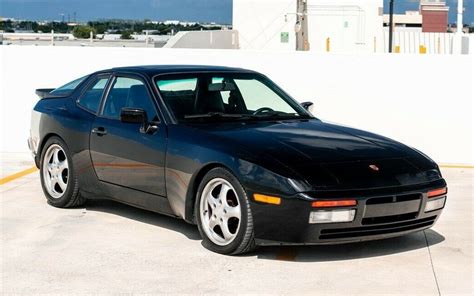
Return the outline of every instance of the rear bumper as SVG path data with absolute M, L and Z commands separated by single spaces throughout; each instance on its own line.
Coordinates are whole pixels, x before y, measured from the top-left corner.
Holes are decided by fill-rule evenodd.
M 29 137 L 27 141 L 28 145 L 28 147 L 30 151 L 35 162 L 36 167 L 39 168 L 39 157 L 37 154 L 37 145 L 31 137 Z
M 347 207 L 347 209 L 356 209 L 356 214 L 353 222 L 314 224 L 309 224 L 309 213 L 317 209 L 311 208 L 311 201 L 296 198 L 290 199 L 282 199 L 281 205 L 277 206 L 252 202 L 252 211 L 254 219 L 254 227 L 256 242 L 259 245 L 326 244 L 334 244 L 373 240 L 399 236 L 429 228 L 433 226 L 439 217 L 443 208 L 425 213 L 425 207 L 428 200 L 427 191 L 434 188 L 429 188 L 422 190 L 393 192 L 393 194 L 374 195 L 357 198 L 357 205 L 353 207 Z M 444 197 L 443 196 L 429 199 L 431 200 Z

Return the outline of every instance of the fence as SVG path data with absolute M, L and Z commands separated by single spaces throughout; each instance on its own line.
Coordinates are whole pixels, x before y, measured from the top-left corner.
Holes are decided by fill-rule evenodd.
M 393 52 L 398 53 L 421 54 L 451 54 L 455 53 L 472 54 L 474 53 L 474 48 L 469 48 L 469 43 L 474 44 L 474 34 L 465 35 L 462 37 L 456 38 L 455 33 L 431 33 L 406 30 L 398 30 L 396 28 L 393 35 Z M 384 30 L 384 52 L 388 52 L 389 36 L 388 30 Z

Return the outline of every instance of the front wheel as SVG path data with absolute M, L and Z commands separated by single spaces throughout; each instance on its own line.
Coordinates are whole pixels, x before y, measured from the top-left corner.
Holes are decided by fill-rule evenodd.
M 40 171 L 41 182 L 43 191 L 48 201 L 48 203 L 56 207 L 66 208 L 83 205 L 85 203 L 86 199 L 81 196 L 79 192 L 79 186 L 74 169 L 70 153 L 66 145 L 63 140 L 57 137 L 51 137 L 47 141 L 41 154 Z
M 238 254 L 249 252 L 254 249 L 255 245 L 254 240 L 253 221 L 249 203 L 246 193 L 239 181 L 227 170 L 223 168 L 216 168 L 209 171 L 202 180 L 199 187 L 195 205 L 195 211 L 198 227 L 203 240 L 204 246 L 215 252 L 223 254 Z

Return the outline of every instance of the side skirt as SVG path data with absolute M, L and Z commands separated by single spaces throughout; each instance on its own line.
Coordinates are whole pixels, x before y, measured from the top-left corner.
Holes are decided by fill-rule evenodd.
M 100 181 L 100 184 L 104 192 L 106 192 L 106 196 L 99 196 L 86 192 L 81 192 L 86 198 L 93 199 L 98 199 L 103 198 L 112 200 L 126 204 L 139 208 L 146 210 L 173 217 L 178 218 L 172 210 L 169 203 L 168 199 L 164 197 L 143 192 L 124 187 L 106 182 Z

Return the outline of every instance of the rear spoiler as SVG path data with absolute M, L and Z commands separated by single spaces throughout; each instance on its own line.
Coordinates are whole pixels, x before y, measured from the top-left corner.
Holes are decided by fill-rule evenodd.
M 36 89 L 35 93 L 40 99 L 49 98 L 58 98 L 65 97 L 69 94 L 51 94 L 51 92 L 55 89 L 53 88 L 44 88 L 40 89 Z

